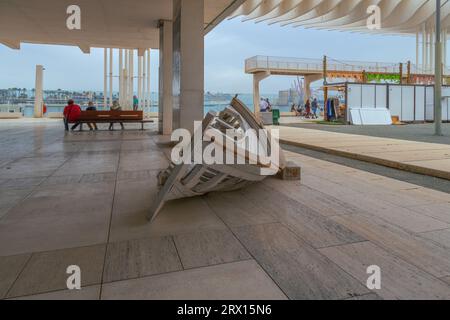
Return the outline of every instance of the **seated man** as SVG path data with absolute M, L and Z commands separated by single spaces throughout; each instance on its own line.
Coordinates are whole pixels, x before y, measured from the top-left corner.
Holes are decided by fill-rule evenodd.
M 113 104 L 110 109 L 112 111 L 121 111 L 122 109 L 117 100 L 115 100 L 114 99 Z M 114 130 L 114 123 L 111 122 L 109 128 L 110 131 Z M 122 130 L 124 130 L 124 126 L 122 122 L 120 124 Z
M 86 110 L 87 111 L 95 111 L 97 110 L 92 101 L 89 101 L 88 106 Z M 88 125 L 91 131 L 96 130 L 98 130 L 97 124 L 95 123 L 88 123 Z
M 69 123 L 76 123 L 72 126 L 71 130 L 74 131 L 80 124 L 81 123 L 77 122 L 81 114 L 81 108 L 79 105 L 75 104 L 73 100 L 71 98 L 68 102 L 68 104 L 64 109 L 63 113 L 64 117 L 65 130 L 69 132 Z

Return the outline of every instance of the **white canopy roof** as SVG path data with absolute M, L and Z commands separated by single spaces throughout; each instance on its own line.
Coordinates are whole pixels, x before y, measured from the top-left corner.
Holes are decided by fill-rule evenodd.
M 173 11 L 172 0 L 34 0 L 0 0 L 0 42 L 14 48 L 19 48 L 21 42 L 78 46 L 87 52 L 89 47 L 111 47 L 137 49 L 142 48 L 152 48 L 157 49 L 159 45 L 158 21 L 162 19 L 172 20 Z M 204 0 L 205 6 L 204 20 L 206 33 L 237 9 L 245 0 Z M 68 30 L 66 26 L 67 8 L 74 4 L 78 5 L 81 11 L 82 30 Z
M 415 34 L 422 30 L 425 25 L 429 29 L 435 24 L 435 0 L 247 0 L 231 17 L 243 16 L 244 21 L 264 22 L 270 24 L 279 24 L 283 26 L 288 26 L 320 29 L 343 30 L 366 33 L 372 33 Z M 372 5 L 377 5 L 381 10 L 381 30 L 368 30 L 367 25 L 367 20 L 370 15 L 366 10 Z M 450 1 L 442 0 L 442 21 L 444 30 L 450 26 Z

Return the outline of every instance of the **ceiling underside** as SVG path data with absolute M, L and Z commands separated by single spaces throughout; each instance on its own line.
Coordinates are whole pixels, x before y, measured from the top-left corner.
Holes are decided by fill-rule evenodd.
M 172 20 L 172 0 L 0 0 L 0 42 L 14 48 L 20 46 L 20 42 L 31 43 L 69 45 L 78 46 L 82 48 L 99 47 L 130 48 L 152 48 L 157 49 L 159 45 L 159 34 L 157 26 L 159 20 Z M 207 33 L 243 3 L 243 0 L 204 0 L 205 6 L 205 33 Z M 77 4 L 81 10 L 81 30 L 69 30 L 66 26 L 66 21 L 69 16 L 66 12 L 68 6 Z
M 243 17 L 243 21 L 261 22 L 286 26 L 331 30 L 339 30 L 366 33 L 401 34 L 416 34 L 426 25 L 429 29 L 435 24 L 435 0 L 247 0 L 231 17 Z M 367 21 L 372 12 L 368 13 L 368 8 L 373 5 L 379 6 L 381 15 L 381 30 L 368 30 Z M 442 0 L 442 7 L 441 11 L 443 29 L 450 27 L 450 0 Z

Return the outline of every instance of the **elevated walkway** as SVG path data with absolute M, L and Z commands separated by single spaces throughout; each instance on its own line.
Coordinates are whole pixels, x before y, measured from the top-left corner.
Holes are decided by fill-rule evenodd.
M 411 83 L 430 84 L 434 83 L 434 73 L 432 69 L 423 66 L 410 63 L 390 63 L 338 60 L 328 57 L 321 59 L 295 58 L 260 56 L 255 56 L 245 60 L 245 73 L 253 75 L 253 96 L 255 112 L 258 116 L 260 96 L 259 83 L 270 76 L 297 76 L 304 77 L 305 93 L 305 99 L 309 99 L 311 95 L 311 91 L 310 86 L 312 82 L 325 78 L 330 79 L 351 79 L 355 82 L 365 83 L 374 80 L 398 80 L 402 83 Z M 446 68 L 443 71 L 445 82 L 449 82 L 450 69 Z

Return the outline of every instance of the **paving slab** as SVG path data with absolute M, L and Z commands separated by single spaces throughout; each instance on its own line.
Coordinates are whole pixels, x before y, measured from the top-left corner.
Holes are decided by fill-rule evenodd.
M 22 255 L 10 256 L 4 257 L 0 257 L 0 299 L 3 299 L 20 274 L 28 260 L 29 260 L 32 254 L 26 254 Z
M 305 299 L 309 300 L 322 299 L 343 299 L 368 293 L 368 289 L 317 251 L 302 241 L 296 238 L 293 233 L 279 223 L 235 228 L 237 236 L 247 249 L 287 295 L 291 299 Z
M 66 272 L 68 267 L 74 265 L 80 266 L 81 272 L 81 283 L 82 287 L 101 283 L 105 251 L 106 247 L 104 245 L 96 246 L 67 249 L 33 254 L 29 261 L 8 294 L 8 298 L 17 297 L 67 289 L 67 280 L 69 276 Z
M 133 300 L 137 299 L 150 300 L 198 300 L 282 300 L 286 299 L 285 295 L 254 260 L 243 261 L 202 268 L 200 268 L 137 279 L 104 284 L 102 288 L 102 299 L 111 300 Z
M 110 282 L 148 276 L 157 274 L 183 270 L 172 237 L 154 237 L 150 238 L 112 243 L 108 244 L 105 263 L 105 268 L 103 278 L 103 282 Z
M 433 241 L 441 245 L 449 250 L 450 250 L 450 229 L 446 229 L 444 230 L 440 230 L 422 233 L 421 236 L 425 238 Z
M 248 200 L 252 201 L 253 205 L 259 208 L 266 208 L 272 211 L 276 216 L 280 222 L 289 227 L 293 232 L 315 248 L 319 248 L 348 243 L 357 242 L 365 240 L 364 238 L 345 227 L 337 223 L 306 205 L 301 204 L 277 191 L 260 185 L 260 186 L 247 188 L 245 192 L 245 196 Z M 261 198 L 261 194 L 267 195 Z
M 321 249 L 319 251 L 341 267 L 344 270 L 363 283 L 365 283 L 370 276 L 367 272 L 367 267 L 375 265 L 380 267 L 381 275 L 381 289 L 376 291 L 377 295 L 386 300 L 406 299 L 411 300 L 446 300 L 450 299 L 450 287 L 442 281 L 421 270 L 415 266 L 408 263 L 369 242 L 352 244 Z
M 43 300 L 47 301 L 56 300 L 60 301 L 73 300 L 75 301 L 80 300 L 86 301 L 87 300 L 99 300 L 101 285 L 95 285 L 93 286 L 82 287 L 81 290 L 62 290 L 45 293 L 41 294 L 25 296 L 16 298 L 11 298 L 11 300 L 30 300 L 28 301 L 37 300 Z
M 272 211 L 266 208 L 262 208 L 254 205 L 253 203 L 249 202 L 245 196 L 246 190 L 238 191 L 223 193 L 211 193 L 204 197 L 209 206 L 228 226 L 233 227 L 248 225 L 270 223 L 278 221 Z
M 188 234 L 178 235 L 174 237 L 175 243 L 182 262 L 185 269 L 195 268 L 233 262 L 243 260 L 247 260 L 251 258 L 249 254 L 229 230 L 209 230 L 207 231 L 199 232 Z
M 143 238 L 153 236 L 162 236 L 182 234 L 205 230 L 209 230 L 226 229 L 225 225 L 211 209 L 201 197 L 170 201 L 164 207 L 154 221 L 150 224 L 146 218 L 149 211 L 141 209 L 133 212 L 125 211 L 117 211 L 115 206 L 110 233 L 110 241 L 120 241 Z M 152 199 L 151 194 L 147 195 L 151 204 Z
M 383 220 L 373 216 L 360 214 L 354 215 L 330 217 L 335 221 L 345 226 L 363 236 L 368 240 L 405 261 L 439 278 L 450 275 L 450 251 L 442 246 L 426 240 L 418 235 L 407 232 Z

